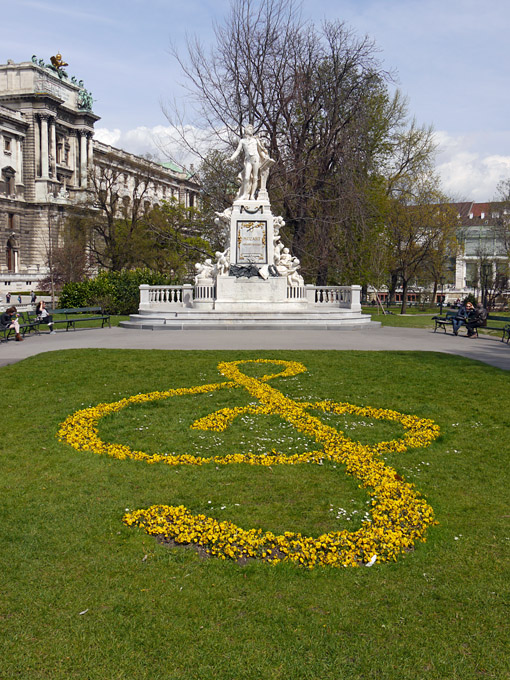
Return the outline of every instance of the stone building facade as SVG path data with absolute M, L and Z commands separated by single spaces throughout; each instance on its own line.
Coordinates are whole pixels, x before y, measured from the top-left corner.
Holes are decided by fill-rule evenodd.
M 496 202 L 486 203 L 467 202 L 455 204 L 461 225 L 458 230 L 459 252 L 455 260 L 455 278 L 452 289 L 461 291 L 462 293 L 475 291 L 484 275 L 493 281 L 499 277 L 503 279 L 508 279 L 508 236 L 509 230 L 504 225 L 508 220 L 508 209 L 504 204 Z
M 33 57 L 30 62 L 0 64 L 0 291 L 34 288 L 47 273 L 47 262 L 50 243 L 56 241 L 68 207 L 86 201 L 90 195 L 91 175 L 101 164 L 113 164 L 122 169 L 123 186 L 127 194 L 133 177 L 142 167 L 151 177 L 151 189 L 146 199 L 152 204 L 174 197 L 187 206 L 195 205 L 198 194 L 198 185 L 188 173 L 170 164 L 159 164 L 103 144 L 94 139 L 94 125 L 100 118 L 92 111 L 93 97 L 75 77 L 69 78 L 64 71 Z

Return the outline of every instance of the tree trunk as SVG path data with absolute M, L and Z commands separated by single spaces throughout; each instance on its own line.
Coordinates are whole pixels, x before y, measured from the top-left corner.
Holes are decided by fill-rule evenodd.
M 433 285 L 432 304 L 435 306 L 437 302 L 437 296 L 438 282 L 435 280 L 434 279 Z
M 328 283 L 328 271 L 329 269 L 327 261 L 326 263 L 320 264 L 317 270 L 316 281 L 316 286 L 326 286 Z
M 407 303 L 408 280 L 402 277 L 402 295 L 401 314 L 405 314 L 406 313 Z
M 392 272 L 391 275 L 390 285 L 389 292 L 389 303 L 390 305 L 395 303 L 395 297 L 398 279 L 398 273 L 396 272 Z

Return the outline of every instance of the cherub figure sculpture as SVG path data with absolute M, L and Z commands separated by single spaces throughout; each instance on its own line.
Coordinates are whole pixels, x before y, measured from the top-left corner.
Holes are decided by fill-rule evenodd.
M 212 260 L 208 258 L 203 263 L 199 263 L 195 264 L 196 275 L 195 278 L 195 284 L 197 284 L 200 280 L 213 278 L 215 271 L 215 265 L 213 265 Z
M 230 249 L 228 248 L 223 252 L 217 251 L 215 252 L 216 262 L 216 272 L 218 276 L 223 276 L 228 275 L 229 271 L 230 263 Z

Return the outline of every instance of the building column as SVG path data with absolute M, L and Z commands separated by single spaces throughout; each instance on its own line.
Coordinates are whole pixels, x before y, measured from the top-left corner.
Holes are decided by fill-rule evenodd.
M 34 116 L 34 137 L 35 159 L 35 178 L 40 177 L 41 171 L 40 145 L 40 122 L 38 116 Z
M 40 146 L 41 160 L 41 179 L 49 179 L 49 157 L 48 120 L 48 114 L 39 114 L 41 122 L 41 142 Z
M 459 255 L 456 259 L 455 282 L 455 286 L 457 290 L 463 290 L 465 286 L 465 282 L 466 270 L 465 262 Z
M 87 136 L 88 142 L 88 155 L 87 159 L 88 161 L 87 165 L 89 174 L 93 169 L 93 135 L 89 132 Z
M 16 145 L 17 163 L 16 167 L 17 175 L 17 184 L 21 184 L 24 182 L 23 177 L 23 146 L 21 137 L 16 138 Z
M 51 118 L 50 122 L 51 144 L 51 159 L 52 157 L 51 167 L 53 179 L 56 180 L 57 178 L 56 163 L 57 156 L 56 135 L 56 122 L 55 118 Z
M 68 167 L 72 170 L 73 174 L 71 178 L 70 184 L 77 186 L 79 173 L 78 174 L 77 153 L 77 138 L 75 130 L 70 129 L 68 132 L 68 138 L 70 149 L 69 156 L 69 160 Z
M 80 188 L 87 188 L 87 133 L 84 131 L 80 131 Z

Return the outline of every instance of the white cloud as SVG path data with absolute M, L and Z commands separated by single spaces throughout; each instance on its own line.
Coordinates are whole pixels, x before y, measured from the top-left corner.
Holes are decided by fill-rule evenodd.
M 437 162 L 436 166 L 442 180 L 444 191 L 453 198 L 457 200 L 473 200 L 479 202 L 494 200 L 496 193 L 496 185 L 500 180 L 510 177 L 510 155 L 506 155 L 484 152 L 483 149 L 487 148 L 483 135 L 473 134 L 453 136 L 445 132 L 436 132 L 436 138 L 439 145 Z
M 173 126 L 158 125 L 153 127 L 141 126 L 125 131 L 119 129 L 97 128 L 94 135 L 95 139 L 105 144 L 113 146 L 138 155 L 149 155 L 163 161 L 169 159 L 176 161 L 180 165 L 186 167 L 201 162 L 198 154 L 191 152 L 193 148 L 198 149 L 205 153 L 209 149 L 219 145 L 213 141 L 213 136 L 209 131 L 200 129 L 193 126 L 187 126 L 181 131 Z M 187 145 L 183 141 L 183 137 L 187 140 Z
M 443 190 L 454 200 L 473 200 L 479 202 L 494 200 L 496 194 L 496 186 L 499 181 L 510 177 L 510 155 L 489 152 L 490 140 L 481 134 L 452 135 L 443 131 L 434 133 L 438 144 L 437 170 L 442 180 Z M 186 167 L 199 162 L 199 157 L 183 145 L 180 131 L 173 126 L 158 125 L 153 127 L 141 126 L 125 131 L 119 129 L 97 128 L 94 137 L 103 143 L 140 155 L 148 154 L 162 160 L 171 159 Z M 209 132 L 188 125 L 183 131 L 190 147 L 198 148 L 204 151 L 217 145 Z

